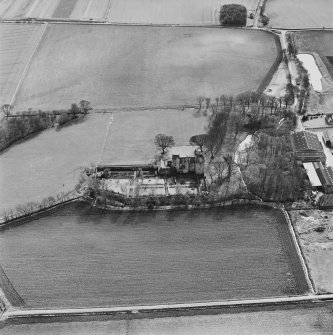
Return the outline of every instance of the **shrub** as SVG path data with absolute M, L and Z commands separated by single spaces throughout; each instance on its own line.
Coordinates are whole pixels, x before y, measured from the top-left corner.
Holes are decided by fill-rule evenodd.
M 221 7 L 220 14 L 220 22 L 222 26 L 244 26 L 246 25 L 247 15 L 247 11 L 245 6 L 237 4 L 227 4 L 229 5 L 224 5 Z
M 56 120 L 58 121 L 56 121 L 60 126 L 64 124 L 73 119 L 73 116 L 66 112 L 63 112 L 59 115 L 58 116 Z
M 261 17 L 261 21 L 264 26 L 266 26 L 269 22 L 269 17 L 268 17 L 264 15 Z

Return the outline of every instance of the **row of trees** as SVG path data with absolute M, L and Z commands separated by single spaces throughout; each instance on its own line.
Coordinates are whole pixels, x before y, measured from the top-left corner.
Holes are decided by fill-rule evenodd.
M 66 111 L 74 115 L 83 114 L 87 114 L 92 108 L 90 102 L 86 100 L 82 100 L 78 103 L 80 104 L 73 103 L 71 106 L 70 110 Z M 7 118 L 10 117 L 13 109 L 13 106 L 9 104 L 5 104 L 1 106 L 1 111 L 3 115 Z M 17 117 L 17 114 L 14 114 L 13 117 Z M 56 114 L 56 111 L 51 112 Z M 22 114 L 21 112 L 19 115 Z M 22 112 L 25 113 L 27 112 Z
M 50 207 L 57 204 L 65 201 L 69 199 L 69 195 L 63 192 L 53 197 L 53 196 L 46 197 L 39 202 L 37 202 L 31 201 L 21 205 L 16 206 L 16 208 L 11 210 L 6 211 L 2 213 L 1 214 L 5 221 L 6 221 L 22 217 L 33 213 Z
M 1 106 L 4 117 L 0 123 L 0 151 L 5 149 L 15 142 L 28 136 L 54 126 L 55 125 L 60 126 L 76 118 L 81 114 L 86 114 L 91 108 L 89 101 L 82 100 L 79 105 L 73 103 L 70 109 L 66 111 L 58 111 L 44 112 L 40 110 L 38 111 L 32 111 L 30 110 L 14 114 L 12 114 L 12 108 L 8 105 Z
M 220 150 L 228 134 L 232 133 L 234 140 L 240 132 L 244 130 L 254 132 L 260 129 L 276 128 L 281 118 L 288 118 L 294 126 L 296 123 L 295 115 L 289 110 L 289 106 L 293 103 L 294 96 L 293 90 L 284 97 L 278 99 L 272 96 L 269 96 L 255 92 L 245 92 L 235 96 L 229 95 L 222 95 L 214 100 L 215 102 L 211 104 L 211 99 L 198 97 L 198 112 L 204 107 L 210 116 L 206 134 L 197 134 L 193 136 L 189 140 L 191 144 L 199 146 L 202 150 L 205 149 L 210 155 L 212 161 L 216 155 Z

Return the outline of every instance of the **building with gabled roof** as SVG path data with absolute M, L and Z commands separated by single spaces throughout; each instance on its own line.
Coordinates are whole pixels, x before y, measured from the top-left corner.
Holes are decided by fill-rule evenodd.
M 317 134 L 307 131 L 302 131 L 300 132 L 296 132 L 291 135 L 292 143 L 294 154 L 296 159 L 302 162 L 319 162 L 326 163 L 326 158 L 322 144 L 318 138 Z

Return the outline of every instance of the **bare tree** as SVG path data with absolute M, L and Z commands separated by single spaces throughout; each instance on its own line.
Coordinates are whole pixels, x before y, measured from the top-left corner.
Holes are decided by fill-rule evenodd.
M 232 171 L 233 158 L 232 155 L 228 154 L 225 156 L 223 156 L 224 159 L 226 163 L 228 168 L 228 172 L 227 179 L 229 181 L 231 177 Z
M 205 98 L 206 105 L 206 109 L 208 109 L 210 105 L 210 102 L 211 98 Z
M 6 118 L 8 118 L 12 109 L 12 106 L 9 104 L 4 104 L 1 108 L 2 113 L 4 114 Z
M 79 114 L 81 109 L 80 108 L 76 103 L 73 103 L 71 106 L 70 113 L 74 114 L 73 115 L 73 117 L 75 117 Z
M 162 155 L 166 154 L 165 153 L 165 149 L 174 146 L 175 143 L 173 138 L 174 137 L 163 134 L 157 134 L 154 141 L 155 145 L 161 149 L 162 149 Z
M 202 152 L 203 148 L 203 145 L 204 147 L 207 140 L 207 134 L 198 134 L 200 135 L 195 135 L 191 137 L 189 141 L 192 145 L 194 144 L 199 146 Z
M 81 100 L 79 104 L 80 108 L 82 112 L 82 113 L 87 114 L 89 110 L 93 110 L 92 109 L 90 102 L 86 100 Z
M 201 110 L 203 101 L 205 100 L 205 98 L 201 96 L 200 95 L 197 99 L 197 100 L 199 107 L 199 112 Z

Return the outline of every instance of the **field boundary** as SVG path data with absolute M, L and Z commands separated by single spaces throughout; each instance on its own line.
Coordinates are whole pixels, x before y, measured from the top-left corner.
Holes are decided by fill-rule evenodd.
M 25 320 L 35 318 L 50 319 L 69 317 L 72 319 L 76 317 L 105 315 L 117 315 L 121 318 L 127 318 L 128 314 L 137 315 L 137 317 L 145 318 L 149 318 L 148 313 L 175 312 L 179 313 L 188 311 L 216 309 L 223 308 L 252 307 L 262 307 L 297 304 L 312 302 L 317 302 L 331 301 L 333 298 L 333 294 L 326 294 L 324 295 L 317 295 L 278 297 L 258 299 L 238 300 L 215 301 L 211 302 L 204 302 L 177 304 L 152 305 L 100 308 L 96 307 L 92 308 L 55 309 L 43 310 L 34 309 L 26 310 L 6 311 L 3 315 L 3 320 L 7 321 L 14 320 Z
M 55 208 L 62 205 L 80 200 L 83 197 L 79 196 L 75 196 L 75 195 L 68 199 L 64 200 L 60 200 L 60 202 L 55 203 L 48 207 L 37 210 L 33 212 L 12 218 L 5 221 L 4 218 L 0 217 L 0 231 L 14 224 L 20 223 L 16 221 L 20 221 L 43 213 L 46 212 Z
M 295 229 L 291 219 L 289 215 L 288 210 L 287 212 L 283 206 L 282 211 L 288 224 L 290 234 L 294 243 L 296 250 L 296 252 L 300 261 L 308 286 L 312 295 L 313 294 L 315 293 L 315 285 L 313 280 L 311 276 L 304 256 L 302 249 L 299 244 Z
M 283 58 L 283 53 L 280 41 L 280 38 L 275 34 L 271 32 L 270 33 L 274 35 L 274 39 L 277 50 L 277 56 L 274 62 L 269 70 L 259 85 L 257 91 L 259 93 L 263 93 L 264 91 L 271 81 L 281 62 Z
M 0 266 L 0 304 L 1 302 L 0 310 L 4 311 L 8 310 L 12 308 L 21 308 L 25 306 L 25 302 L 24 301 L 15 289 L 6 274 L 1 265 Z

